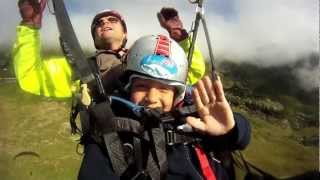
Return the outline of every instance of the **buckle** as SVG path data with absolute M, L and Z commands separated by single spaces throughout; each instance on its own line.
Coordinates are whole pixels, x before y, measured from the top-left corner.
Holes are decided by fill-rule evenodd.
M 169 130 L 165 132 L 165 138 L 167 145 L 171 145 L 170 146 L 175 144 L 176 140 L 176 136 L 173 130 Z

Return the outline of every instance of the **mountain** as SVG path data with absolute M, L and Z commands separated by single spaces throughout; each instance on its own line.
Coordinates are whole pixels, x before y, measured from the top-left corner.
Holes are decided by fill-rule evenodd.
M 249 119 L 252 127 L 252 139 L 247 149 L 243 152 L 245 156 L 246 160 L 268 173 L 278 178 L 285 178 L 300 174 L 312 170 L 318 171 L 319 123 L 319 92 L 318 85 L 314 85 L 307 88 L 301 85 L 306 82 L 301 82 L 301 78 L 297 73 L 302 69 L 315 74 L 311 76 L 318 76 L 319 56 L 316 54 L 311 54 L 292 63 L 279 66 L 262 67 L 251 63 L 245 62 L 240 63 L 228 60 L 220 60 L 217 64 L 216 68 L 222 80 L 227 98 L 229 101 L 233 110 L 241 113 Z

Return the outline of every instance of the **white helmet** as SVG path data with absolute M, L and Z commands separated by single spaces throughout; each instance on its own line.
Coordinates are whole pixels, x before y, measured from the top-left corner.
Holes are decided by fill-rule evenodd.
M 175 87 L 177 91 L 174 102 L 174 106 L 181 101 L 184 97 L 186 87 L 186 83 L 188 68 L 188 62 L 184 51 L 179 44 L 172 39 L 166 36 L 162 35 L 149 35 L 140 38 L 136 41 L 129 50 L 127 57 L 127 61 L 126 74 L 130 76 L 127 84 L 125 88 L 127 89 L 131 85 L 131 81 L 134 77 L 138 77 L 146 79 L 150 79 L 158 81 L 162 83 L 170 85 Z

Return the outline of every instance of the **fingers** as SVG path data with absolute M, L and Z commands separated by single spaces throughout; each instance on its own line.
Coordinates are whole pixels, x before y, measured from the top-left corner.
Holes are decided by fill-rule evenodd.
M 214 89 L 217 100 L 218 101 L 224 101 L 225 99 L 225 97 L 222 83 L 220 77 L 221 76 L 217 76 L 217 80 L 214 81 Z
M 199 94 L 201 100 L 204 105 L 209 103 L 210 101 L 209 97 L 206 92 L 206 88 L 203 82 L 203 80 L 199 80 L 196 85 L 196 89 L 198 90 Z
M 210 101 L 210 102 L 215 103 L 216 99 L 216 97 L 212 81 L 209 77 L 210 76 L 205 76 L 204 79 L 204 84 L 206 89 L 206 93 L 208 94 Z
M 193 92 L 193 97 L 195 104 L 198 110 L 199 109 L 200 109 L 204 106 L 201 99 L 199 94 L 198 89 L 194 89 Z
M 215 103 L 216 99 L 215 91 L 212 83 L 210 78 L 207 76 L 205 76 L 201 81 L 200 79 L 196 85 L 196 87 L 194 90 L 196 91 L 195 98 L 196 101 L 200 100 L 203 105 L 206 105 L 210 103 L 213 104 Z

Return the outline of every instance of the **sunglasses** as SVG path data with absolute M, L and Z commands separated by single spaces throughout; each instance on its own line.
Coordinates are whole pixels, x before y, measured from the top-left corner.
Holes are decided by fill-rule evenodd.
M 102 20 L 102 18 L 98 20 L 95 24 L 97 26 L 101 26 L 107 23 L 115 24 L 119 22 L 121 20 L 115 17 L 109 17 L 107 18 L 103 18 Z

